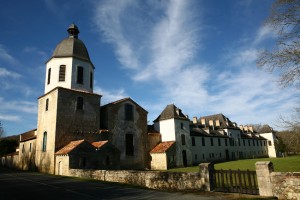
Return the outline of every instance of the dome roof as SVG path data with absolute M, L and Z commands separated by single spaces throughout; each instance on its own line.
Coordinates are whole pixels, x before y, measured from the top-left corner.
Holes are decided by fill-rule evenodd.
M 79 31 L 76 25 L 75 24 L 71 24 L 71 25 L 68 29 L 69 37 L 62 40 L 56 47 L 53 53 L 52 58 L 67 57 L 75 57 L 87 61 L 91 62 L 90 59 L 87 49 L 84 43 L 79 39 L 78 38 Z

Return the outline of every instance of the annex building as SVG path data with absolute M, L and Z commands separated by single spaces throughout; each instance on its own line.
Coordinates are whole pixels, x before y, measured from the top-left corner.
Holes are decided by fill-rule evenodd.
M 1 164 L 25 170 L 36 170 L 47 173 L 64 175 L 71 169 L 132 169 L 143 170 L 150 169 L 154 170 L 196 165 L 203 162 L 212 162 L 259 157 L 276 157 L 275 138 L 273 129 L 266 125 L 262 132 L 256 133 L 252 126 L 239 126 L 222 114 L 199 117 L 195 117 L 191 120 L 178 108 L 173 104 L 167 105 L 151 126 L 147 124 L 147 111 L 130 97 L 118 100 L 105 105 L 101 105 L 101 95 L 93 92 L 95 67 L 90 58 L 85 44 L 78 37 L 80 31 L 74 23 L 68 29 L 68 37 L 62 40 L 56 47 L 51 57 L 46 63 L 45 88 L 44 93 L 38 99 L 38 105 L 37 128 L 21 134 L 19 148 L 15 153 L 1 157 Z

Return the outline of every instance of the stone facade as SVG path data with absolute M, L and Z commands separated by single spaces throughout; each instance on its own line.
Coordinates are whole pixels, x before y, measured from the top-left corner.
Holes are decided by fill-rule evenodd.
M 108 140 L 121 151 L 120 166 L 123 169 L 142 169 L 149 168 L 149 153 L 147 125 L 147 111 L 141 107 L 130 98 L 127 98 L 105 105 L 101 107 L 101 129 L 108 129 L 109 133 Z

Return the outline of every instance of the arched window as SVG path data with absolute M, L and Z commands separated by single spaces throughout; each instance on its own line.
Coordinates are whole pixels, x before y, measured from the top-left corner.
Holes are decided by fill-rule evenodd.
M 76 108 L 76 110 L 83 110 L 83 103 L 84 105 L 83 101 L 83 97 L 77 97 Z
M 65 77 L 66 67 L 65 65 L 61 65 L 59 69 L 59 80 L 60 82 L 65 81 Z
M 46 152 L 44 151 L 46 151 L 47 141 L 47 132 L 44 132 L 43 137 L 42 151 Z
M 49 104 L 48 106 L 49 102 L 49 99 L 47 97 L 46 102 L 45 110 L 48 111 L 48 108 Z
M 50 84 L 51 74 L 51 68 L 49 68 L 48 71 L 47 84 Z
M 77 83 L 79 84 L 83 84 L 83 78 L 84 72 L 84 68 L 80 66 L 78 66 L 77 69 Z

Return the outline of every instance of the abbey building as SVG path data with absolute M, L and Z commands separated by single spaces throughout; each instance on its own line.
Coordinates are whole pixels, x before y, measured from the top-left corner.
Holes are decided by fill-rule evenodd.
M 32 169 L 51 174 L 67 174 L 69 169 L 137 169 L 141 170 L 152 169 L 164 169 L 194 165 L 204 162 L 220 161 L 258 157 L 276 157 L 274 132 L 271 127 L 266 127 L 264 132 L 256 133 L 251 126 L 238 126 L 222 114 L 207 116 L 197 119 L 195 116 L 192 120 L 173 104 L 167 105 L 151 126 L 147 124 L 147 111 L 130 97 L 126 98 L 101 106 L 101 95 L 93 92 L 94 78 L 94 66 L 90 58 L 85 44 L 78 38 L 79 30 L 74 23 L 67 29 L 69 36 L 61 41 L 56 47 L 51 57 L 46 63 L 45 87 L 44 94 L 38 98 L 38 107 L 37 128 L 20 135 L 20 145 L 16 153 L 2 157 L 1 165 L 12 166 L 25 170 Z

